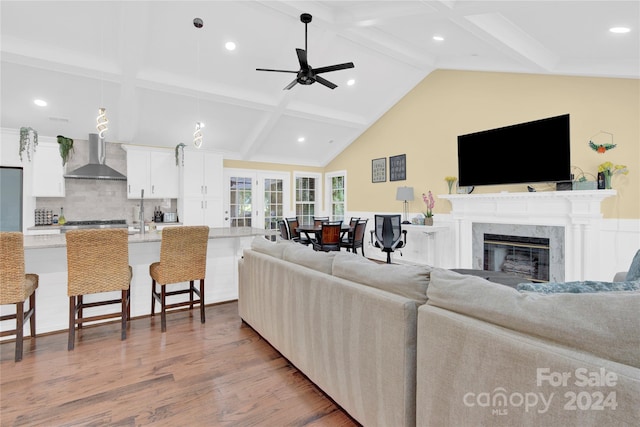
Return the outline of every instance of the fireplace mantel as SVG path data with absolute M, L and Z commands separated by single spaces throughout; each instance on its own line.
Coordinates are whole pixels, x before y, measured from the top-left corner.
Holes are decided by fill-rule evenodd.
M 439 195 L 438 197 L 449 201 L 452 206 L 451 214 L 455 224 L 456 248 L 456 265 L 462 268 L 472 268 L 472 226 L 474 222 L 504 224 L 542 225 L 563 226 L 565 230 L 565 280 L 583 280 L 590 277 L 597 277 L 599 265 L 597 258 L 597 250 L 602 216 L 601 209 L 602 200 L 616 195 L 616 190 L 593 190 L 589 191 L 512 192 L 506 192 L 487 194 L 463 194 Z

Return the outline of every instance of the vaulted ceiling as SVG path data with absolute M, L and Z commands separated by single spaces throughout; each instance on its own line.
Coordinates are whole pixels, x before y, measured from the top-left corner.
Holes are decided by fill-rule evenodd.
M 76 139 L 85 139 L 96 130 L 97 108 L 105 106 L 109 120 L 106 141 L 172 147 L 180 143 L 191 144 L 196 120 L 205 123 L 203 149 L 221 151 L 227 158 L 317 166 L 325 166 L 433 70 L 448 69 L 628 78 L 640 78 L 640 1 L 462 1 L 458 0 L 366 1 L 0 1 L 1 24 L 1 127 L 32 126 L 42 135 L 62 135 Z M 292 73 L 260 72 L 256 68 L 299 70 L 295 48 L 304 48 L 305 28 L 299 15 L 309 12 L 314 18 L 308 26 L 308 61 L 313 68 L 353 61 L 355 68 L 321 74 L 339 87 L 332 90 L 318 83 L 283 90 L 296 76 Z M 629 27 L 627 34 L 609 32 L 610 27 Z M 198 30 L 192 23 L 199 16 L 205 24 Z M 46 100 L 47 107 L 34 106 L 34 99 Z M 229 40 L 237 45 L 233 52 L 224 48 Z

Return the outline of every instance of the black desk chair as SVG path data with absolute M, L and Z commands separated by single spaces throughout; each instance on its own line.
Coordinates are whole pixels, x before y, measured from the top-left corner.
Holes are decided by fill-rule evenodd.
M 316 239 L 313 243 L 313 249 L 317 251 L 323 251 L 327 252 L 332 251 L 340 251 L 341 247 L 342 221 L 328 221 L 321 224 L 321 232 L 318 234 Z
M 406 230 L 401 230 L 401 215 L 375 215 L 375 229 L 371 231 L 371 244 L 387 253 L 387 263 L 391 263 L 390 253 L 396 250 L 406 246 Z

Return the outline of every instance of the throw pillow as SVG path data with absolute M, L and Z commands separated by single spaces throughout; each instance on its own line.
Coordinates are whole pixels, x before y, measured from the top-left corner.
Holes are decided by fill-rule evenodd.
M 626 276 L 625 281 L 635 281 L 640 280 L 640 250 L 638 250 L 633 259 L 629 269 Z
M 640 280 L 636 281 L 612 282 L 590 281 L 577 281 L 557 283 L 522 283 L 517 285 L 516 290 L 526 292 L 533 292 L 545 294 L 558 293 L 591 293 L 600 292 L 623 291 L 635 291 L 640 290 Z
M 386 264 L 380 264 L 369 260 L 359 255 L 350 253 L 338 253 L 333 262 L 333 275 L 348 280 L 376 288 L 415 300 L 419 304 L 424 304 L 427 299 L 426 293 L 430 278 L 431 267 L 414 265 Z

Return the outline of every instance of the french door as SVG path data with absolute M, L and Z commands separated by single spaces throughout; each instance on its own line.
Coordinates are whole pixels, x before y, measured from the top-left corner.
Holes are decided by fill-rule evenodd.
M 278 230 L 278 220 L 282 219 L 290 210 L 290 174 L 285 172 L 260 171 L 225 168 L 224 173 L 225 189 L 224 193 L 225 197 L 224 203 L 225 207 L 224 225 L 230 227 L 253 227 L 268 230 Z

